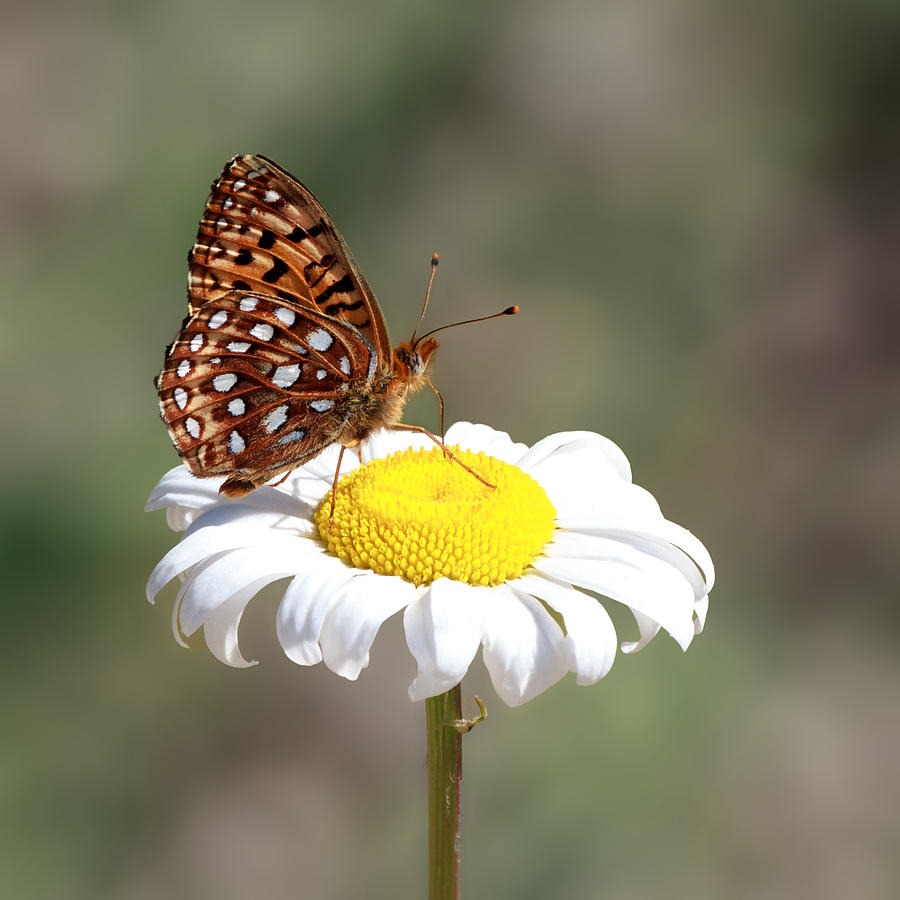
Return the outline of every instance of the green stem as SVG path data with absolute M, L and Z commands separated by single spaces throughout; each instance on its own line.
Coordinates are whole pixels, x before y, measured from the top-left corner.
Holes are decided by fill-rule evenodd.
M 428 795 L 428 812 L 429 900 L 458 900 L 460 784 L 462 775 L 462 734 L 453 725 L 461 719 L 461 689 L 459 685 L 446 693 L 426 700 Z

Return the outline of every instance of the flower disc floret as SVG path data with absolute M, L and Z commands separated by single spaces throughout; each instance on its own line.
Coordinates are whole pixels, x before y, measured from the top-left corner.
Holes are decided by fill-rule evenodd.
M 324 498 L 314 514 L 319 533 L 334 554 L 353 565 L 385 575 L 397 575 L 418 586 L 445 577 L 471 585 L 491 586 L 519 576 L 553 536 L 556 511 L 541 486 L 521 469 L 481 453 L 477 454 L 454 447 L 452 453 L 496 488 L 485 485 L 437 448 L 428 451 L 410 448 L 356 469 L 338 483 L 331 522 L 331 491 Z

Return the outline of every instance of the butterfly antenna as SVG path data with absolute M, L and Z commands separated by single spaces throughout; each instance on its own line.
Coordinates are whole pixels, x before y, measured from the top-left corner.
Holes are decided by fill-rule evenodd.
M 444 330 L 461 325 L 463 325 L 486 321 L 492 319 L 504 316 L 517 314 L 519 311 L 519 306 L 511 306 L 497 313 L 472 319 L 449 324 L 432 330 L 418 339 L 420 341 L 427 337 Z
M 439 257 L 437 252 L 432 254 L 430 276 L 421 313 L 413 333 L 410 343 L 415 345 L 416 341 L 416 333 L 423 320 L 430 301 L 430 297 L 433 283 L 439 261 Z

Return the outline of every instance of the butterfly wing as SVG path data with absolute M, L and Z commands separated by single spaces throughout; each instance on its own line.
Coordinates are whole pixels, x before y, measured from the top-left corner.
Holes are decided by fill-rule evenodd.
M 239 495 L 308 460 L 339 438 L 345 425 L 359 409 L 360 387 L 371 388 L 379 367 L 375 347 L 361 331 L 341 319 L 261 293 L 233 292 L 211 299 L 186 319 L 180 333 L 167 352 L 164 367 L 157 380 L 161 413 L 175 447 L 193 473 L 200 476 L 230 475 L 221 492 Z
M 195 313 L 207 302 L 237 290 L 278 297 L 349 323 L 372 344 L 380 360 L 390 360 L 390 346 L 385 322 L 375 297 L 333 222 L 309 189 L 279 166 L 263 156 L 245 155 L 232 158 L 213 185 L 189 259 L 188 301 L 191 313 Z

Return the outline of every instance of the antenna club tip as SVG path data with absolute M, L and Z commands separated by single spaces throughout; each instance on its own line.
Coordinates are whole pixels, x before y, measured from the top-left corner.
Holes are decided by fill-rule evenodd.
M 520 309 L 518 305 L 513 305 L 504 310 L 503 313 L 505 315 L 514 315 L 519 313 Z
M 436 268 L 439 263 L 439 256 L 437 252 L 434 252 L 432 256 L 431 263 L 432 268 Z

